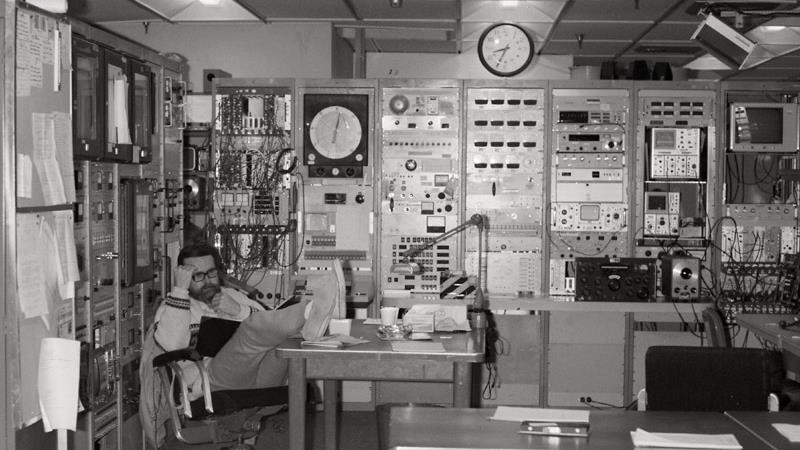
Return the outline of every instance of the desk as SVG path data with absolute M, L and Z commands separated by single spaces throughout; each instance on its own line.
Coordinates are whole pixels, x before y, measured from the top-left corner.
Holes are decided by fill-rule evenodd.
M 784 320 L 791 323 L 796 316 L 787 314 L 740 314 L 735 317 L 738 325 L 752 332 L 760 338 L 769 342 L 800 359 L 800 327 L 794 326 L 787 329 L 781 329 L 779 326 L 779 321 Z
M 760 438 L 770 448 L 778 450 L 789 449 L 800 449 L 800 443 L 791 443 L 772 426 L 773 423 L 784 423 L 800 425 L 800 413 L 796 412 L 765 412 L 743 411 L 733 411 L 724 413 L 741 426 Z
M 338 441 L 337 415 L 340 380 L 391 380 L 445 382 L 453 383 L 453 407 L 468 408 L 471 404 L 472 379 L 471 364 L 483 362 L 485 345 L 482 330 L 465 333 L 433 333 L 434 340 L 442 343 L 446 351 L 441 353 L 407 352 L 392 352 L 391 343 L 377 338 L 377 325 L 364 325 L 362 321 L 354 321 L 350 335 L 370 340 L 370 342 L 342 349 L 335 349 L 315 347 L 301 347 L 300 340 L 292 339 L 280 345 L 276 350 L 276 356 L 289 359 L 290 450 L 305 450 L 305 408 L 307 379 L 323 379 L 325 392 L 324 409 L 324 431 L 325 449 L 336 450 Z
M 526 449 L 617 450 L 634 449 L 630 433 L 638 427 L 648 431 L 659 432 L 723 434 L 734 434 L 744 450 L 763 450 L 765 445 L 762 440 L 721 413 L 711 412 L 664 412 L 658 411 L 638 412 L 614 410 L 590 411 L 590 433 L 588 438 L 556 437 L 525 435 L 517 434 L 519 423 L 494 421 L 487 419 L 494 414 L 494 409 L 445 409 L 418 407 L 395 407 L 391 409 L 389 429 L 389 448 L 397 450 L 433 450 L 476 449 L 509 450 Z

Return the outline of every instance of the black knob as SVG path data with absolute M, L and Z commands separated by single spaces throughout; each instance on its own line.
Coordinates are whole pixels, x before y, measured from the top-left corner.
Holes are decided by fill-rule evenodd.
M 621 285 L 619 280 L 617 279 L 610 279 L 608 283 L 608 286 L 609 290 L 613 291 L 617 291 L 620 289 Z
M 365 199 L 364 194 L 359 192 L 355 197 L 355 202 L 359 204 L 360 204 L 364 203 Z
M 680 273 L 681 278 L 684 279 L 689 279 L 692 277 L 693 273 L 693 272 L 691 269 L 687 268 L 683 268 Z

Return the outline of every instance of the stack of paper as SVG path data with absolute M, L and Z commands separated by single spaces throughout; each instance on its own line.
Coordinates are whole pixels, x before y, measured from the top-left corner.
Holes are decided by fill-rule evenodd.
M 788 440 L 793 443 L 800 442 L 800 425 L 784 423 L 773 423 L 772 426 L 782 435 Z
M 345 335 L 327 335 L 329 336 L 324 336 L 317 340 L 313 341 L 302 341 L 300 346 L 309 346 L 331 348 L 338 348 L 369 342 L 368 340 L 353 337 Z
M 390 344 L 392 345 L 392 350 L 396 352 L 407 352 L 430 353 L 438 353 L 445 352 L 445 349 L 441 342 L 430 342 L 408 341 L 394 341 Z
M 691 449 L 723 449 L 732 450 L 743 449 L 736 438 L 733 434 L 700 434 L 678 433 L 653 433 L 637 428 L 637 430 L 630 432 L 634 447 L 678 448 Z
M 498 406 L 492 419 L 497 420 L 517 422 L 548 422 L 559 423 L 563 422 L 570 423 L 589 423 L 589 411 L 585 410 L 558 409 Z

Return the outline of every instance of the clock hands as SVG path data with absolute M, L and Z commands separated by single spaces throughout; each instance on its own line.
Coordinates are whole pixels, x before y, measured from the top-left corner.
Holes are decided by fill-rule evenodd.
M 496 66 L 497 68 L 500 64 L 506 53 L 510 48 L 510 47 L 509 43 L 504 47 L 493 51 L 493 53 L 502 52 L 500 56 L 497 60 Z
M 336 142 L 337 135 L 339 126 L 341 119 L 341 112 L 338 112 L 337 117 L 336 123 L 334 128 L 334 132 L 332 138 L 332 143 L 335 144 Z

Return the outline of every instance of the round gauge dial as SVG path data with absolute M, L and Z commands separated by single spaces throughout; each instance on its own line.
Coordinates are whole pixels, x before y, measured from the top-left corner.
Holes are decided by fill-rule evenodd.
M 479 39 L 478 46 L 478 52 L 481 63 L 488 71 L 498 76 L 513 76 L 523 71 L 531 62 L 534 51 L 533 41 L 525 29 L 515 24 L 501 23 L 492 25 L 483 32 Z
M 362 137 L 362 130 L 361 125 L 355 113 L 349 109 L 342 106 L 329 106 L 319 111 L 313 118 L 309 127 L 309 136 L 312 144 L 319 154 L 329 159 L 341 159 L 350 155 L 360 144 Z

